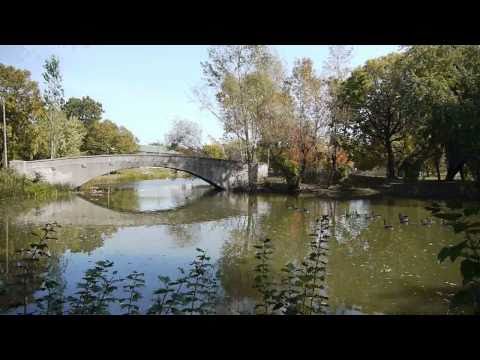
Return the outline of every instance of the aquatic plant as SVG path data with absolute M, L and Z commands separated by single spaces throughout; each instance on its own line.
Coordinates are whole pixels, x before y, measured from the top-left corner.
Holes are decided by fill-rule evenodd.
M 70 313 L 79 315 L 92 314 L 109 314 L 108 305 L 119 300 L 113 296 L 114 291 L 118 288 L 116 284 L 124 281 L 117 276 L 118 271 L 113 270 L 110 274 L 110 270 L 115 264 L 109 260 L 97 261 L 93 268 L 87 270 L 85 274 L 82 278 L 83 282 L 76 284 L 79 289 L 75 294 L 77 296 L 70 296 L 66 299 L 69 301 L 71 309 Z
M 442 262 L 449 258 L 452 263 L 461 258 L 460 270 L 463 280 L 462 288 L 455 294 L 451 301 L 451 309 L 455 311 L 468 308 L 476 314 L 480 314 L 480 222 L 478 216 L 480 213 L 480 206 L 470 206 L 464 207 L 461 203 L 453 202 L 444 204 L 434 203 L 426 208 L 434 214 L 432 215 L 442 220 L 442 224 L 452 227 L 455 233 L 464 234 L 464 240 L 455 245 L 442 248 L 438 255 L 438 260 Z
M 121 308 L 127 311 L 124 315 L 135 315 L 140 314 L 140 308 L 136 303 L 143 297 L 138 289 L 145 286 L 144 273 L 139 273 L 136 271 L 134 271 L 125 277 L 128 281 L 128 284 L 122 286 L 127 294 L 127 297 L 120 299 Z
M 255 247 L 257 249 L 256 256 L 260 263 L 253 269 L 257 274 L 254 287 L 261 293 L 261 301 L 256 304 L 256 310 L 263 314 L 277 314 L 294 315 L 299 314 L 303 315 L 324 314 L 326 310 L 328 296 L 321 292 L 326 289 L 324 285 L 326 266 L 326 257 L 329 221 L 328 217 L 324 217 L 316 223 L 320 225 L 315 234 L 316 238 L 310 244 L 310 252 L 299 266 L 289 262 L 281 269 L 282 275 L 278 283 L 274 282 L 270 263 L 273 250 L 270 239 L 261 240 Z
M 148 311 L 148 314 L 166 315 L 169 314 L 211 314 L 215 313 L 215 307 L 218 301 L 218 283 L 214 265 L 210 263 L 210 258 L 204 250 L 197 248 L 198 255 L 190 265 L 190 269 L 187 274 L 183 268 L 179 268 L 180 275 L 176 280 L 172 281 L 169 277 L 163 276 L 159 276 L 162 287 L 154 291 L 155 298 L 152 305 Z

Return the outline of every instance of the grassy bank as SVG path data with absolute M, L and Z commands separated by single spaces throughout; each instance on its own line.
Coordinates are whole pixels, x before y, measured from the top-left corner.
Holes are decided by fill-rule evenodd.
M 186 178 L 191 176 L 190 174 L 173 170 L 162 168 L 139 168 L 135 169 L 127 169 L 104 175 L 91 180 L 82 186 L 83 189 L 95 186 L 113 184 L 125 183 L 144 180 L 146 180 L 176 178 Z
M 54 198 L 59 196 L 66 195 L 71 191 L 67 186 L 52 185 L 39 181 L 34 181 L 30 180 L 24 176 L 18 174 L 12 170 L 6 170 L 2 169 L 0 172 L 0 200 L 21 199 L 35 199 L 42 200 Z

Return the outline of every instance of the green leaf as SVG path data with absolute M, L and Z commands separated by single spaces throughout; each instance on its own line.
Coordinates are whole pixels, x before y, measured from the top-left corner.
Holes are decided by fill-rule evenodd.
M 437 257 L 440 262 L 443 262 L 448 256 L 453 263 L 456 259 L 456 258 L 460 256 L 462 251 L 467 245 L 467 241 L 464 241 L 454 246 L 444 247 L 440 252 Z

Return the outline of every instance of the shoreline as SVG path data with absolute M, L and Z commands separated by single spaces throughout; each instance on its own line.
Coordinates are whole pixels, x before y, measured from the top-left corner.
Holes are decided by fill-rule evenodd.
M 365 179 L 349 179 L 341 184 L 329 186 L 317 184 L 301 184 L 300 188 L 295 190 L 290 189 L 285 183 L 268 181 L 260 185 L 250 193 L 273 193 L 294 195 L 304 197 L 314 197 L 326 199 L 360 199 L 385 197 L 406 198 L 473 201 L 480 201 L 480 186 L 474 182 L 460 181 L 442 181 L 422 180 L 415 182 L 386 182 L 385 179 L 374 179 L 372 182 Z

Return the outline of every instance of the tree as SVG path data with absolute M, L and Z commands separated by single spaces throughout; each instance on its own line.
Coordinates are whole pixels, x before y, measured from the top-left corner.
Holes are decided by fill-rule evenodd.
M 225 153 L 222 146 L 220 144 L 214 143 L 212 144 L 205 144 L 202 149 L 203 154 L 208 157 L 212 158 L 221 159 L 225 159 L 226 157 Z
M 201 63 L 207 87 L 213 89 L 216 100 L 213 104 L 205 93 L 197 90 L 196 94 L 203 107 L 212 112 L 222 123 L 226 135 L 232 135 L 240 141 L 248 168 L 250 188 L 254 186 L 255 182 L 254 175 L 254 167 L 257 160 L 257 149 L 260 143 L 262 135 L 262 123 L 269 112 L 269 107 L 278 79 L 281 75 L 281 64 L 267 46 L 253 45 L 212 46 L 208 51 L 209 61 Z
M 196 151 L 200 150 L 201 146 L 201 137 L 202 131 L 200 127 L 197 123 L 190 121 L 186 119 L 178 119 L 173 121 L 173 125 L 171 129 L 165 136 L 165 142 L 167 146 L 170 150 L 177 150 L 182 149 L 190 151 Z
M 354 70 L 351 75 L 344 83 L 342 87 L 342 98 L 350 109 L 352 118 L 344 132 L 345 138 L 358 146 L 364 147 L 367 151 L 382 148 L 386 156 L 387 179 L 395 178 L 395 159 L 394 144 L 405 139 L 405 135 L 412 127 L 412 120 L 404 110 L 402 98 L 405 92 L 401 62 L 402 55 L 394 53 L 377 59 L 367 61 L 365 65 Z
M 64 157 L 62 156 L 79 155 L 83 141 L 86 134 L 86 130 L 82 122 L 75 117 L 68 118 L 65 112 L 57 110 L 51 110 L 48 119 L 45 117 L 40 118 L 37 124 L 37 129 L 40 139 L 47 140 L 49 131 L 52 131 L 52 125 L 55 126 L 53 130 L 57 135 L 55 139 L 55 156 Z M 40 154 L 46 155 L 48 148 L 48 142 L 40 143 L 39 150 Z
M 45 117 L 48 128 L 47 132 L 49 139 L 50 156 L 52 159 L 56 157 L 60 139 L 62 136 L 61 132 L 64 127 L 61 123 L 63 117 L 58 115 L 58 111 L 60 111 L 64 104 L 64 91 L 62 83 L 62 76 L 60 70 L 59 59 L 53 55 L 44 62 L 44 72 L 42 73 L 46 86 L 44 93 L 44 99 L 46 106 L 46 110 L 43 116 Z
M 324 72 L 326 73 L 327 77 L 332 77 L 341 81 L 345 80 L 348 76 L 351 70 L 350 65 L 352 58 L 353 47 L 350 46 L 340 45 L 329 46 L 329 54 L 323 65 Z
M 423 144 L 429 151 L 423 151 L 426 156 L 434 159 L 437 169 L 443 153 L 445 153 L 447 168 L 446 180 L 452 180 L 459 171 L 464 178 L 465 165 L 476 175 L 475 165 L 478 161 L 479 145 L 478 140 L 479 130 L 478 111 L 480 103 L 480 47 L 476 45 L 465 46 L 451 45 L 441 46 L 415 46 L 407 47 L 405 53 L 406 73 L 405 80 L 408 84 L 409 90 L 406 94 L 411 104 L 412 114 L 416 119 L 417 124 L 421 124 L 424 132 L 416 131 L 417 144 Z
M 43 108 L 38 84 L 30 79 L 30 72 L 26 70 L 22 70 L 0 64 L 0 95 L 5 101 L 5 108 L 6 116 L 8 144 L 8 159 L 21 159 L 30 160 L 34 159 L 38 156 L 37 147 L 37 138 L 34 127 L 35 125 L 35 118 L 39 116 Z M 3 140 L 0 144 L 0 153 L 3 153 Z
M 41 73 L 46 85 L 46 88 L 44 92 L 44 99 L 47 107 L 52 108 L 59 110 L 65 103 L 64 98 L 64 91 L 62 81 L 63 81 L 62 76 L 60 70 L 60 63 L 58 57 L 53 55 L 48 59 L 46 60 L 43 67 L 45 72 Z
M 288 88 L 293 104 L 293 114 L 295 123 L 293 131 L 293 145 L 295 150 L 294 159 L 300 164 L 299 175 L 302 180 L 305 176 L 307 168 L 319 163 L 322 155 L 318 146 L 326 132 L 328 113 L 324 82 L 315 73 L 312 60 L 307 58 L 296 60 L 291 76 L 288 80 Z
M 101 103 L 94 100 L 88 96 L 85 97 L 79 98 L 73 97 L 69 99 L 63 107 L 63 111 L 64 110 L 68 117 L 76 117 L 88 128 L 92 126 L 95 123 L 101 120 L 102 114 L 104 111 Z
M 127 129 L 123 127 L 119 127 L 113 122 L 109 120 L 105 120 L 100 122 L 96 122 L 92 127 L 89 137 L 86 139 L 85 148 L 88 149 L 88 153 L 92 155 L 110 154 L 133 153 L 138 150 L 138 141 L 132 133 Z
M 334 180 L 338 178 L 337 169 L 337 154 L 339 146 L 339 129 L 346 120 L 348 113 L 346 108 L 340 100 L 339 95 L 340 85 L 347 77 L 350 71 L 350 64 L 352 57 L 353 48 L 341 45 L 329 46 L 329 54 L 324 64 L 324 70 L 328 80 L 328 106 L 329 122 L 330 148 L 329 155 L 331 164 L 330 169 L 330 180 Z

